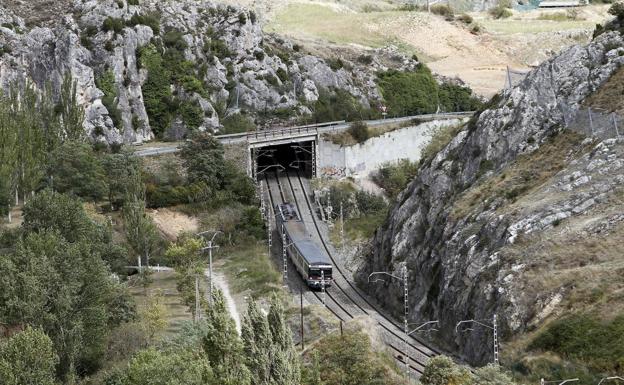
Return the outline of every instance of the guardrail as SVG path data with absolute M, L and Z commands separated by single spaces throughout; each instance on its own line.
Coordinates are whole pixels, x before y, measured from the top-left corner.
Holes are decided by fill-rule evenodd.
M 304 134 L 313 132 L 316 133 L 318 128 L 329 127 L 347 123 L 342 119 L 341 121 L 336 121 L 290 127 L 256 131 L 241 133 L 220 135 L 216 135 L 215 138 L 229 140 L 234 139 L 247 138 L 248 140 L 253 138 L 258 139 L 264 139 L 273 138 L 279 136 L 290 136 L 296 134 Z

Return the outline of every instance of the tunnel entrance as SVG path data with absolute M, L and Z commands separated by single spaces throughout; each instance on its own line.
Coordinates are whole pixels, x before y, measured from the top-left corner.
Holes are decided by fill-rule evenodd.
M 303 141 L 301 142 L 296 142 L 263 146 L 250 149 L 252 162 L 252 177 L 257 178 L 263 177 L 264 173 L 290 171 L 298 170 L 302 176 L 309 178 L 316 176 L 316 141 Z

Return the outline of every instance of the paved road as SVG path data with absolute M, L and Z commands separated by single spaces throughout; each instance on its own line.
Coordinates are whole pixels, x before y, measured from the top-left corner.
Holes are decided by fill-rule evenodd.
M 471 116 L 475 112 L 460 112 L 456 113 L 428 114 L 396 118 L 374 120 L 364 121 L 368 126 L 372 127 L 389 124 L 406 122 L 414 119 L 429 120 L 444 120 Z M 144 157 L 160 155 L 178 152 L 180 147 L 147 147 L 134 153 L 140 157 Z M 218 135 L 216 136 L 222 144 L 230 144 L 243 143 L 247 141 L 248 133 L 241 133 L 242 134 Z M 346 130 L 352 124 L 348 122 L 343 122 L 332 125 L 315 128 L 319 134 Z M 266 132 L 288 130 L 288 128 L 282 129 L 266 130 Z M 258 131 L 263 134 L 265 131 Z

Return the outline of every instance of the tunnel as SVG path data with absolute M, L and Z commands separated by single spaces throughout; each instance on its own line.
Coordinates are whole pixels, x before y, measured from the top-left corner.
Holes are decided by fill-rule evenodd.
M 270 144 L 263 146 L 250 149 L 252 161 L 252 173 L 254 178 L 261 178 L 264 173 L 269 173 L 298 170 L 302 176 L 309 178 L 316 176 L 316 169 L 315 165 L 316 161 L 316 141 L 303 141 L 278 144 Z

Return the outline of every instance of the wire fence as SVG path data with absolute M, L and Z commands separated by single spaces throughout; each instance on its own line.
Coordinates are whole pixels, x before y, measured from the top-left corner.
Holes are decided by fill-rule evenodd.
M 518 85 L 525 78 L 529 71 L 527 70 L 518 70 L 507 67 L 506 70 L 505 85 L 505 89 L 509 89 L 514 87 Z
M 619 138 L 622 134 L 624 130 L 624 118 L 617 113 L 589 107 L 581 109 L 574 115 L 566 118 L 566 127 L 574 131 L 579 132 L 587 136 L 599 138 L 603 140 L 613 138 Z

